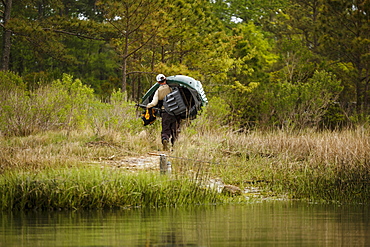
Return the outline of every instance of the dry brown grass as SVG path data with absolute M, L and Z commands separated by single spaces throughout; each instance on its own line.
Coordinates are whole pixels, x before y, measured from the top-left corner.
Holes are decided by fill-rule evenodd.
M 249 133 L 236 133 L 222 128 L 214 131 L 200 132 L 193 127 L 185 127 L 171 155 L 197 160 L 216 163 L 230 163 L 230 157 L 244 157 L 249 159 L 258 158 L 267 158 L 274 163 L 278 162 L 287 164 L 303 162 L 312 166 L 327 166 L 332 165 L 352 167 L 367 166 L 370 154 L 370 142 L 369 131 L 361 128 L 354 130 L 314 132 L 309 130 L 295 133 L 279 131 L 253 131 Z M 79 161 L 94 159 L 101 157 L 116 155 L 136 156 L 161 149 L 158 127 L 148 127 L 147 129 L 134 133 L 111 131 L 107 131 L 99 137 L 95 136 L 93 132 L 88 130 L 68 132 L 47 132 L 33 136 L 21 137 L 1 138 L 0 155 L 2 162 L 2 166 L 19 167 L 40 163 L 45 165 L 49 164 L 75 163 Z
M 324 131 L 320 132 L 309 130 L 297 132 L 289 132 L 277 130 L 271 131 L 252 131 L 248 133 L 239 133 L 226 130 L 211 131 L 200 133 L 191 128 L 185 131 L 179 142 L 179 146 L 173 154 L 191 159 L 187 161 L 181 161 L 181 166 L 194 170 L 200 167 L 209 175 L 222 178 L 225 182 L 247 187 L 248 183 L 263 182 L 259 184 L 278 193 L 289 193 L 291 197 L 300 198 L 322 199 L 326 201 L 366 201 L 368 197 L 370 180 L 370 142 L 369 131 L 363 128 L 351 129 L 339 131 Z M 193 160 L 205 161 L 207 162 L 197 162 Z
M 359 194 L 362 201 L 368 194 L 368 185 L 370 177 L 369 161 L 370 155 L 370 145 L 369 130 L 362 128 L 339 131 L 326 131 L 318 132 L 307 130 L 298 132 L 272 131 L 252 131 L 248 133 L 234 132 L 222 127 L 216 129 L 202 128 L 202 119 L 196 121 L 191 125 L 183 128 L 173 152 L 169 153 L 174 172 L 185 174 L 197 174 L 197 176 L 216 177 L 220 178 L 226 183 L 234 184 L 243 187 L 250 183 L 257 183 L 261 186 L 276 193 L 289 193 L 292 197 L 330 200 L 337 201 L 352 195 L 357 198 Z M 90 162 L 95 164 L 110 157 L 117 159 L 142 156 L 161 148 L 159 133 L 161 127 L 157 125 L 135 131 L 123 131 L 104 130 L 98 138 L 91 130 L 63 132 L 47 132 L 32 136 L 7 138 L 1 137 L 0 156 L 1 167 L 2 171 L 13 169 L 40 169 L 54 167 L 67 167 L 83 165 Z

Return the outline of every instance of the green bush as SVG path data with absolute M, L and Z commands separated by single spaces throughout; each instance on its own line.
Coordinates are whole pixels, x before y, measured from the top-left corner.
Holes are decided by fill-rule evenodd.
M 316 126 L 321 121 L 328 110 L 329 106 L 337 99 L 339 94 L 343 89 L 340 85 L 340 81 L 332 74 L 325 71 L 316 71 L 312 77 L 305 82 L 287 82 L 289 81 L 261 84 L 251 92 L 237 92 L 232 100 L 233 108 L 238 110 L 234 111 L 234 117 L 243 119 L 247 121 L 253 121 L 261 126 L 276 126 L 292 128 L 302 128 Z
M 23 136 L 47 130 L 66 128 L 68 129 L 81 127 L 87 124 L 87 113 L 92 103 L 96 101 L 94 95 L 93 90 L 82 83 L 79 79 L 73 80 L 72 76 L 64 74 L 62 80 L 56 80 L 50 85 L 40 87 L 34 91 L 28 91 L 22 84 L 21 78 L 15 77 L 7 77 L 14 81 L 13 85 L 9 80 L 7 83 L 14 86 L 5 89 L 2 88 L 0 101 L 1 105 L 0 116 L 1 116 L 0 127 L 2 134 L 7 135 L 14 135 Z
M 30 111 L 30 98 L 26 89 L 26 86 L 21 77 L 11 72 L 0 72 L 0 128 L 0 132 L 6 134 L 25 135 L 31 132 L 29 127 Z
M 196 119 L 192 121 L 191 126 L 202 132 L 207 131 L 218 130 L 222 126 L 226 125 L 230 123 L 230 112 L 229 107 L 225 100 L 219 97 L 215 97 L 210 99 L 208 105 L 202 108 L 201 112 L 199 114 Z M 191 129 L 189 129 L 188 132 L 191 132 Z
M 1 93 L 18 90 L 22 90 L 22 91 L 26 89 L 26 85 L 23 80 L 20 76 L 12 72 L 8 71 L 0 71 L 0 91 Z
M 88 117 L 92 128 L 97 136 L 102 136 L 104 131 L 129 132 L 140 130 L 141 121 L 137 115 L 135 104 L 134 102 L 127 101 L 125 95 L 119 90 L 117 91 L 113 91 L 109 103 L 93 102 L 89 110 Z

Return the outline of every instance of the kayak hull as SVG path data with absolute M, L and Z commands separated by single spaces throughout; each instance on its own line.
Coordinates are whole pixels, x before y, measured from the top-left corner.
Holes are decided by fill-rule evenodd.
M 180 113 L 176 112 L 176 110 L 171 110 L 171 108 L 166 106 L 170 104 L 166 104 L 166 100 L 170 99 L 165 98 L 164 102 L 165 110 L 170 114 L 175 115 L 175 111 L 182 119 L 189 118 L 195 118 L 197 114 L 201 109 L 204 106 L 208 104 L 208 100 L 202 86 L 201 82 L 191 77 L 182 75 L 176 75 L 167 77 L 167 84 L 171 87 L 173 91 L 178 91 L 183 101 L 181 104 L 185 104 L 186 110 Z M 148 90 L 142 98 L 142 105 L 146 105 L 151 102 L 156 91 L 160 85 L 156 83 Z

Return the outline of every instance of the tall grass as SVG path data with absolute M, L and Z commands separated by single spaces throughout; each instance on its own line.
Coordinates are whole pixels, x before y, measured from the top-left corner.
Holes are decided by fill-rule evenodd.
M 5 210 L 23 210 L 27 209 L 42 210 L 81 209 L 121 208 L 142 207 L 160 207 L 201 204 L 207 204 L 221 202 L 221 196 L 214 191 L 203 188 L 197 183 L 186 178 L 174 179 L 154 173 L 140 173 L 134 174 L 122 173 L 107 169 L 101 169 L 94 167 L 86 167 L 80 168 L 46 170 L 37 173 L 33 172 L 8 172 L 2 175 L 0 179 L 0 209 Z
M 82 195 L 106 184 L 101 181 L 89 186 L 89 180 L 79 182 L 79 191 L 84 191 L 83 182 L 91 189 L 87 191 L 67 199 L 75 200 L 68 205 L 50 205 L 45 202 L 47 193 L 56 197 L 51 181 L 57 181 L 58 188 L 67 184 L 69 192 L 77 190 L 70 184 L 69 179 L 59 180 L 49 169 L 54 169 L 62 174 L 67 174 L 71 170 L 77 178 L 89 173 L 88 169 L 78 170 L 82 165 L 95 163 L 98 168 L 101 161 L 110 158 L 118 162 L 128 156 L 135 157 L 144 156 L 149 152 L 160 150 L 160 121 L 156 121 L 154 125 L 143 127 L 133 104 L 124 100 L 124 94 L 115 91 L 109 103 L 102 103 L 92 98 L 92 91 L 66 75 L 62 81 L 56 81 L 51 88 L 47 87 L 31 93 L 24 93 L 25 88 L 18 86 L 13 96 L 19 100 L 8 100 L 7 88 L 1 88 L 0 129 L 0 172 L 2 176 L 2 183 L 21 191 L 28 191 L 22 195 L 6 193 L 8 203 L 13 196 L 17 202 L 16 206 L 12 203 L 5 207 L 16 208 L 27 208 L 36 207 L 36 201 L 42 201 L 39 207 L 80 208 L 80 201 L 99 207 L 109 206 L 95 198 L 93 203 Z M 310 129 L 296 131 L 288 130 L 265 130 L 235 131 L 228 118 L 229 109 L 221 99 L 213 99 L 198 118 L 184 124 L 178 140 L 170 157 L 177 179 L 167 183 L 177 188 L 167 193 L 180 191 L 180 194 L 171 194 L 175 198 L 182 197 L 181 183 L 188 184 L 188 179 L 196 181 L 217 178 L 228 184 L 236 185 L 242 188 L 253 185 L 265 189 L 268 196 L 283 195 L 291 198 L 330 202 L 370 203 L 369 181 L 370 177 L 369 167 L 370 149 L 369 129 L 365 126 L 352 129 L 333 131 L 314 131 Z M 142 202 L 136 197 L 140 205 L 171 205 L 171 201 L 155 203 L 157 197 L 152 192 L 163 198 L 162 190 L 157 190 L 158 185 L 149 187 L 152 180 L 148 178 L 140 179 L 142 192 L 137 191 L 128 197 L 133 199 L 136 192 L 153 199 Z M 125 202 L 109 181 L 110 186 L 100 193 L 100 196 L 107 192 L 124 201 L 120 204 L 112 199 L 111 206 L 136 205 L 133 201 Z M 202 189 L 188 185 L 186 193 L 198 201 L 198 193 L 202 196 Z M 27 106 L 24 101 L 31 100 L 34 105 L 31 112 L 17 105 Z M 67 94 L 68 89 L 78 95 L 83 94 L 78 100 Z M 139 178 L 133 175 L 124 181 L 132 184 Z M 29 206 L 23 198 L 33 195 Z M 94 176 L 99 174 L 95 168 L 91 168 Z M 34 185 L 45 189 L 41 190 L 32 189 Z M 55 94 L 58 87 L 62 94 Z M 67 104 L 61 104 L 64 96 Z M 39 194 L 43 194 L 42 199 L 36 198 Z M 55 109 L 59 109 L 58 113 L 52 114 Z M 115 184 L 124 178 L 117 178 Z M 43 175 L 33 176 L 39 172 Z M 49 106 L 48 102 L 56 103 Z M 184 198 L 181 202 L 188 203 Z
M 369 131 L 365 128 L 337 131 L 326 131 L 320 132 L 308 130 L 297 132 L 275 131 L 253 131 L 246 133 L 234 132 L 222 127 L 212 128 L 208 126 L 206 115 L 201 115 L 189 125 L 183 127 L 180 137 L 169 157 L 175 173 L 186 178 L 196 179 L 220 178 L 224 183 L 236 185 L 242 188 L 253 185 L 263 188 L 269 196 L 278 195 L 284 195 L 291 198 L 340 203 L 369 203 L 370 194 L 369 187 L 369 162 L 370 148 Z M 112 130 L 103 130 L 101 136 L 96 136 L 93 130 L 77 131 L 60 131 L 44 132 L 37 135 L 22 137 L 0 137 L 0 160 L 2 173 L 19 171 L 36 172 L 46 169 L 69 169 L 94 161 L 99 167 L 99 161 L 111 156 L 118 162 L 128 156 L 135 157 L 144 156 L 149 152 L 155 151 L 161 147 L 158 126 L 151 126 L 144 129 L 140 128 L 128 132 Z
M 197 160 L 210 161 L 212 163 L 202 163 L 203 169 L 214 176 L 222 178 L 224 182 L 239 185 L 243 187 L 252 184 L 257 184 L 273 194 L 286 195 L 292 198 L 326 202 L 343 203 L 370 203 L 370 146 L 369 131 L 365 128 L 338 131 L 326 131 L 318 132 L 307 129 L 299 132 L 275 130 L 267 131 L 252 131 L 248 133 L 239 133 L 226 130 L 222 131 L 201 133 L 190 129 L 186 131 L 189 136 L 181 139 L 180 149 L 176 151 L 176 155 L 180 155 Z

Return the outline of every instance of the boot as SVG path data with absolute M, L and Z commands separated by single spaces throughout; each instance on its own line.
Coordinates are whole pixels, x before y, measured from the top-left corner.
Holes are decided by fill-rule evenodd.
M 167 139 L 165 138 L 163 138 L 162 141 L 163 149 L 164 151 L 168 151 L 168 145 L 169 143 Z

